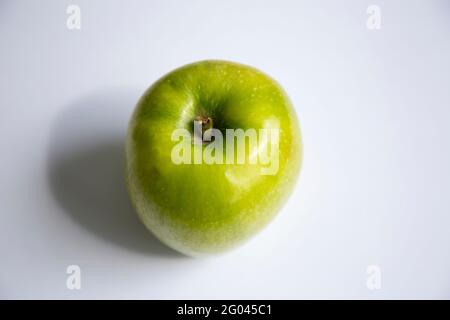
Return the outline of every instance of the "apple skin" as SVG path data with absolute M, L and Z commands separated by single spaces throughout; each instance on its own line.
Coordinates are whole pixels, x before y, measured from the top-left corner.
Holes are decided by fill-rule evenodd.
M 228 61 L 208 60 L 186 65 L 171 72 L 160 79 L 146 91 L 138 103 L 129 123 L 126 141 L 126 180 L 132 203 L 142 222 L 157 238 L 170 247 L 189 256 L 205 256 L 226 251 L 243 243 L 269 223 L 291 194 L 300 171 L 302 156 L 302 146 L 299 126 L 296 114 L 289 99 L 280 85 L 268 76 L 252 67 Z M 232 129 L 265 128 L 269 122 L 279 128 L 279 169 L 275 175 L 260 175 L 261 164 L 174 164 L 171 160 L 171 151 L 175 143 L 171 139 L 172 130 L 179 128 L 192 128 L 195 117 L 207 114 L 221 130 L 227 128 Z M 258 150 L 246 150 L 246 152 L 258 152 Z

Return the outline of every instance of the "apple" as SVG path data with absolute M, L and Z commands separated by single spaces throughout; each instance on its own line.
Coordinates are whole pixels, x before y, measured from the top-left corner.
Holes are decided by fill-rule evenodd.
M 222 252 L 240 245 L 268 224 L 281 208 L 293 190 L 300 170 L 302 157 L 302 144 L 297 116 L 287 95 L 276 81 L 253 67 L 226 61 L 207 60 L 185 65 L 164 76 L 149 88 L 139 100 L 129 123 L 126 141 L 126 179 L 131 201 L 142 222 L 157 238 L 170 247 L 189 256 L 203 256 Z

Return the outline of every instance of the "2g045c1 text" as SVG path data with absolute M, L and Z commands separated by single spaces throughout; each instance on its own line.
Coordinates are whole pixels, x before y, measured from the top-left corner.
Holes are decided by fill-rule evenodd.
M 230 315 L 271 315 L 271 305 L 237 305 L 233 304 L 227 305 L 223 304 L 219 306 L 221 308 L 209 306 L 189 306 L 186 304 L 177 308 L 177 315 L 199 315 L 208 318 L 211 314 Z

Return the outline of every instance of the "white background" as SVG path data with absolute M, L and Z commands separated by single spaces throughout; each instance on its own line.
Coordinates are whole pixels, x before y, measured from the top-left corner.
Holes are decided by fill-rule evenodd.
M 0 3 L 0 298 L 11 298 L 411 298 L 450 298 L 450 1 L 442 1 L 216 1 L 4 1 Z M 221 256 L 205 259 L 186 258 L 161 245 L 141 226 L 131 208 L 123 181 L 123 137 L 134 104 L 146 88 L 165 73 L 186 63 L 211 58 L 224 59 L 250 64 L 270 74 L 284 86 L 296 107 L 303 133 L 305 157 L 300 181 L 290 200 L 270 226 L 243 247 Z M 73 263 L 81 267 L 81 291 L 66 289 L 66 268 Z M 81 30 L 67 30 L 67 5 L 76 3 L 81 9 Z M 368 30 L 366 8 L 373 3 L 381 8 L 381 30 Z M 370 291 L 366 285 L 368 265 L 380 266 L 382 288 Z

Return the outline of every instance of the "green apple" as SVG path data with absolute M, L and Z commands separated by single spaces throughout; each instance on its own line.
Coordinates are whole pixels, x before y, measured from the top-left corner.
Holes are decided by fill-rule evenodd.
M 233 62 L 209 60 L 186 65 L 171 72 L 160 79 L 147 90 L 138 103 L 130 121 L 126 141 L 126 179 L 131 200 L 142 222 L 159 239 L 170 247 L 190 256 L 202 256 L 226 251 L 242 243 L 267 225 L 280 209 L 292 191 L 299 173 L 302 159 L 302 148 L 299 124 L 291 102 L 280 85 L 271 78 L 255 68 Z

